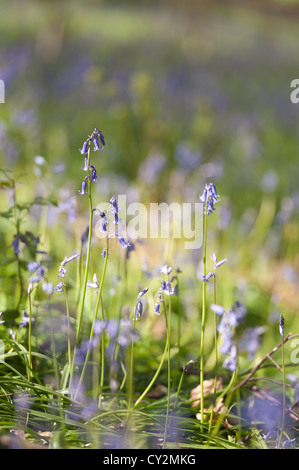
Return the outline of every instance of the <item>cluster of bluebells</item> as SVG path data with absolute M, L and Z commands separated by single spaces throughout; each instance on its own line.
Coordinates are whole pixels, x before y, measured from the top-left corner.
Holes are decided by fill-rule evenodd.
M 228 356 L 223 363 L 223 367 L 231 371 L 235 371 L 237 367 L 237 346 L 235 340 L 235 330 L 238 325 L 242 322 L 247 312 L 246 308 L 242 304 L 237 302 L 235 306 L 231 307 L 233 308 L 227 312 L 225 310 L 222 306 L 214 304 L 211 305 L 211 308 L 217 316 L 222 317 L 218 325 L 218 332 L 221 338 L 221 342 L 222 344 L 220 348 L 221 353 Z
M 95 128 L 91 136 L 89 136 L 87 140 L 83 143 L 82 149 L 79 149 L 80 153 L 85 156 L 84 167 L 82 167 L 82 170 L 89 173 L 83 180 L 81 188 L 78 192 L 82 195 L 84 194 L 88 194 L 87 187 L 88 178 L 92 182 L 97 182 L 97 175 L 96 168 L 92 165 L 90 163 L 89 153 L 89 149 L 92 144 L 94 145 L 94 151 L 102 150 L 105 145 L 105 141 L 102 132 Z
M 160 272 L 166 276 L 167 276 L 166 280 L 162 279 L 160 279 L 161 283 L 161 287 L 159 291 L 160 296 L 162 293 L 166 295 L 177 295 L 178 293 L 178 289 L 177 276 L 173 275 L 170 279 L 170 275 L 173 270 L 173 268 L 169 266 L 165 265 L 160 268 Z M 180 268 L 177 268 L 177 273 L 181 272 Z M 175 285 L 172 284 L 176 281 Z M 157 313 L 159 312 L 154 312 Z
M 215 209 L 214 204 L 218 202 L 219 202 L 220 197 L 217 192 L 215 185 L 213 183 L 209 183 L 207 184 L 206 184 L 203 192 L 201 196 L 200 197 L 201 202 L 205 203 L 205 208 L 204 213 L 208 215 L 212 213 Z
M 122 248 L 126 249 L 126 248 L 130 247 L 130 243 L 129 243 L 120 235 L 118 231 L 118 227 L 120 222 L 121 221 L 119 217 L 120 209 L 118 205 L 117 200 L 114 195 L 110 200 L 110 207 L 109 212 L 112 214 L 113 222 L 115 229 L 114 233 L 110 236 L 115 236 L 118 240 L 118 241 Z M 98 230 L 102 233 L 108 233 L 108 217 L 104 210 L 94 209 L 99 211 L 100 219 L 99 218 Z M 102 253 L 103 258 L 106 258 L 106 249 L 105 247 Z
M 12 244 L 14 252 L 16 256 L 20 253 L 20 242 L 24 245 L 28 247 L 35 253 L 44 254 L 44 252 L 40 250 L 37 249 L 39 242 L 40 244 L 40 240 L 39 236 L 35 236 L 30 232 L 26 231 L 24 234 L 20 233 L 14 235 L 14 238 Z

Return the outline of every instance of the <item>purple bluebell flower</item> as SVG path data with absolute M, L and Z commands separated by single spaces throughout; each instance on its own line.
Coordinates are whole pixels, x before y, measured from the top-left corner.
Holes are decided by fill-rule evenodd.
M 95 272 L 93 276 L 93 281 L 88 281 L 87 284 L 87 288 L 91 288 L 95 289 L 99 288 L 98 282 L 97 280 L 97 276 Z
M 126 247 L 130 246 L 130 243 L 126 242 L 122 236 L 118 235 L 118 240 L 120 244 L 123 248 L 128 248 Z
M 61 281 L 56 285 L 58 286 L 54 289 L 58 292 L 63 292 L 63 286 L 65 286 L 65 284 Z
M 42 287 L 43 292 L 44 292 L 49 296 L 53 294 L 54 288 L 53 284 L 49 282 L 43 282 Z
M 107 217 L 105 213 L 106 212 L 100 211 L 100 217 L 99 228 L 98 226 L 99 231 L 103 233 L 107 232 Z
M 80 153 L 83 154 L 87 154 L 88 152 L 89 139 L 87 140 L 83 143 L 82 149 L 79 149 Z
M 24 309 L 22 313 L 23 314 L 22 321 L 21 319 L 20 326 L 21 328 L 25 327 L 29 324 L 30 320 L 30 318 L 26 311 Z M 33 322 L 36 320 L 33 318 L 31 318 L 31 322 Z
M 82 170 L 86 172 L 88 169 L 88 158 L 86 155 L 83 169 L 81 166 L 81 168 Z
M 200 197 L 200 199 L 206 206 L 205 210 L 207 211 L 207 215 L 211 214 L 215 209 L 214 204 L 218 202 L 220 197 L 217 192 L 215 185 L 213 183 L 209 183 L 208 185 L 207 183 L 202 194 Z
M 13 239 L 12 245 L 14 250 L 14 254 L 17 256 L 20 252 L 19 245 L 19 237 L 15 236 L 14 241 Z
M 212 276 L 216 276 L 215 275 L 213 272 L 209 272 L 207 275 L 203 275 L 202 278 L 202 282 L 209 282 L 209 280 Z
M 97 177 L 96 168 L 92 165 L 90 165 L 89 168 L 90 169 L 92 173 L 91 172 L 90 182 L 97 182 Z
M 5 322 L 5 320 L 0 320 L 0 324 L 6 323 Z M 1 317 L 3 313 L 4 312 L 0 312 L 0 319 Z
M 217 268 L 221 266 L 222 265 L 227 262 L 227 258 L 224 259 L 218 262 L 217 261 L 217 257 L 215 253 L 214 252 L 211 256 L 211 258 L 214 262 L 214 267 Z
M 223 306 L 215 304 L 211 304 L 210 309 L 211 307 L 211 309 L 216 315 L 221 317 L 225 312 L 225 310 Z
M 27 268 L 29 272 L 33 274 L 37 269 L 40 265 L 39 262 L 30 262 L 27 264 Z
M 57 277 L 60 277 L 64 278 L 67 272 L 67 270 L 61 265 L 59 268 L 59 273 Z
M 143 305 L 141 301 L 140 301 L 136 304 L 135 309 L 135 319 L 136 321 L 139 320 L 142 315 L 143 309 Z
M 147 293 L 149 289 L 149 287 L 146 288 L 140 292 L 139 291 L 138 298 L 138 299 L 142 297 L 144 295 L 146 294 L 144 293 Z
M 64 266 L 75 259 L 77 259 L 80 255 L 77 253 L 75 253 L 75 254 L 68 258 L 67 258 L 66 254 L 64 259 L 61 263 L 61 266 Z
M 67 258 L 66 254 L 64 260 L 62 261 L 60 266 L 59 271 L 58 277 L 60 277 L 64 278 L 67 272 L 67 270 L 63 267 L 67 264 L 80 256 L 80 255 L 76 253 L 77 254 L 75 254 L 68 258 Z
M 87 179 L 91 177 L 88 174 L 84 179 L 82 183 L 82 185 L 81 190 L 78 190 L 79 194 L 84 195 L 84 194 L 88 194 L 87 189 Z
M 285 323 L 283 315 L 281 314 L 279 318 L 279 331 L 281 336 L 283 337 L 284 333 L 284 323 Z
M 94 151 L 102 150 L 104 148 L 105 144 L 104 136 L 103 135 L 96 127 L 92 135 L 92 139 L 94 146 Z
M 172 271 L 173 268 L 167 265 L 165 265 L 161 267 L 160 270 L 162 273 L 168 276 Z
M 155 303 L 154 313 L 160 315 L 160 305 L 161 301 L 160 303 L 159 301 Z
M 105 246 L 103 249 L 103 253 L 102 251 L 101 255 L 101 257 L 102 255 L 105 260 L 106 256 L 107 251 Z M 109 255 L 108 256 L 109 258 Z
M 223 368 L 230 370 L 232 372 L 236 370 L 237 366 L 237 348 L 235 344 L 233 344 L 230 349 L 229 354 L 229 356 L 224 360 L 223 364 Z

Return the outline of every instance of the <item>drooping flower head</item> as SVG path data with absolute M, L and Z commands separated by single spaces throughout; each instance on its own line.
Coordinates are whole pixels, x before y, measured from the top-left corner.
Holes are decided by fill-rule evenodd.
M 104 148 L 105 144 L 104 136 L 103 136 L 102 132 L 96 128 L 93 132 L 83 144 L 82 148 L 78 151 L 83 155 L 84 155 L 88 153 L 88 149 L 90 144 L 93 143 L 94 145 L 94 151 L 101 150 Z
M 217 192 L 215 185 L 212 183 L 208 183 L 210 184 L 206 184 L 205 188 L 201 196 L 200 197 L 201 202 L 205 203 L 205 213 L 207 213 L 207 215 L 211 214 L 215 209 L 214 204 L 218 202 L 219 202 L 220 197 Z

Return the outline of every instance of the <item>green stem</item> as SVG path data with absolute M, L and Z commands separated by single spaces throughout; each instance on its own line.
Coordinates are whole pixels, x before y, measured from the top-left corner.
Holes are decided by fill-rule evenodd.
M 165 428 L 164 433 L 163 444 L 162 448 L 164 449 L 166 444 L 167 438 L 168 421 L 169 417 L 170 403 L 171 381 L 171 359 L 170 340 L 171 318 L 171 296 L 169 293 L 169 304 L 168 302 L 169 308 L 168 320 L 167 331 L 167 336 L 168 358 L 168 391 L 167 404 L 166 417 Z M 170 280 L 168 274 L 168 285 L 170 285 Z
M 81 328 L 85 299 L 87 287 L 88 275 L 91 250 L 92 225 L 93 221 L 93 211 L 92 202 L 91 187 L 90 178 L 88 178 L 88 189 L 89 211 L 89 228 L 88 241 L 86 261 L 84 277 L 84 281 L 82 295 L 81 307 L 79 313 L 77 329 L 76 340 L 76 345 L 78 344 Z M 90 176 L 89 164 L 90 160 L 90 146 L 88 150 L 87 171 L 87 175 Z
M 281 448 L 281 444 L 284 431 L 285 419 L 286 396 L 286 389 L 285 370 L 284 351 L 284 332 L 282 332 L 282 363 L 283 383 L 283 400 L 282 419 L 281 429 L 280 433 L 278 445 L 278 449 L 280 449 Z
M 70 381 L 72 381 L 71 371 L 73 371 L 72 364 L 71 346 L 70 337 L 70 319 L 69 306 L 66 288 L 64 284 L 63 287 L 65 297 L 66 305 L 67 319 L 67 323 L 68 349 L 68 357 L 70 376 Z
M 156 380 L 160 372 L 164 362 L 168 348 L 168 340 L 166 339 L 165 347 L 158 367 L 152 379 L 149 384 L 144 391 L 135 402 L 134 407 L 136 407 L 140 402 L 144 398 L 151 388 Z M 166 311 L 165 307 L 165 303 L 163 301 L 165 315 L 166 323 L 166 329 L 168 329 L 168 324 Z
M 209 429 L 209 433 L 211 432 L 212 420 L 213 420 L 214 408 L 216 401 L 217 386 L 218 374 L 218 345 L 217 324 L 217 316 L 214 312 L 214 325 L 215 345 L 215 369 L 214 390 L 214 397 L 210 416 Z M 214 276 L 214 304 L 217 304 L 216 293 L 216 273 Z
M 131 346 L 130 359 L 130 370 L 129 377 L 128 404 L 128 409 L 130 410 L 134 407 L 132 406 L 133 398 L 133 371 L 134 351 L 134 338 L 132 338 Z M 134 310 L 133 326 L 133 330 L 135 331 L 136 323 L 136 304 Z
M 35 286 L 34 287 L 30 284 L 28 288 L 28 295 L 29 315 L 28 338 L 28 358 L 29 366 L 27 369 L 27 376 L 29 382 L 31 379 L 32 359 L 32 346 L 31 342 L 32 330 L 32 311 L 31 294 Z
M 94 335 L 94 330 L 95 322 L 97 318 L 99 306 L 101 299 L 104 281 L 107 267 L 108 255 L 109 255 L 108 251 L 109 243 L 108 235 L 107 234 L 106 245 L 106 253 L 102 275 L 99 287 L 98 296 L 93 319 L 89 338 L 89 345 Z M 84 363 L 76 392 L 75 397 L 76 398 L 77 393 L 81 384 L 83 380 L 88 361 L 90 354 L 90 349 L 89 346 L 86 354 Z M 103 319 L 103 313 L 102 315 L 102 321 Z
M 201 334 L 201 338 L 200 361 L 200 373 L 201 395 L 201 425 L 204 421 L 204 383 L 203 385 L 204 379 L 204 336 L 205 332 L 206 310 L 206 282 L 204 279 L 203 283 L 202 298 L 202 311 Z M 206 276 L 207 272 L 206 254 L 207 250 L 207 205 L 208 197 L 205 205 L 204 224 L 204 236 L 203 259 L 203 275 Z

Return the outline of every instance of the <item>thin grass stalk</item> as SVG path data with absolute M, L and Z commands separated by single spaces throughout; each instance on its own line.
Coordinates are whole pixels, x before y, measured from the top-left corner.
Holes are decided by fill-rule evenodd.
M 130 355 L 130 366 L 129 379 L 128 398 L 128 409 L 131 410 L 133 406 L 132 407 L 133 397 L 133 371 L 134 351 L 134 339 L 132 336 Z M 137 307 L 135 304 L 134 310 L 133 327 L 133 331 L 135 331 L 136 325 L 136 311 Z
M 67 320 L 67 334 L 68 350 L 68 354 L 69 370 L 70 375 L 72 370 L 73 370 L 72 365 L 71 343 L 70 338 L 70 317 L 69 306 L 66 288 L 65 285 L 63 285 L 63 289 L 65 297 L 66 306 Z M 72 377 L 70 377 L 70 380 L 72 380 Z
M 202 311 L 201 334 L 200 359 L 200 373 L 201 395 L 201 404 L 200 402 L 201 410 L 201 425 L 204 421 L 204 383 L 203 385 L 204 379 L 204 336 L 205 332 L 206 310 L 206 283 L 204 280 L 203 284 L 202 297 Z M 204 236 L 203 259 L 203 275 L 206 276 L 207 272 L 207 259 L 206 261 L 207 246 L 207 200 L 205 205 L 204 224 Z
M 283 384 L 282 389 L 283 387 L 283 396 L 282 415 L 282 419 L 280 435 L 279 434 L 278 449 L 282 448 L 281 447 L 282 439 L 284 431 L 285 422 L 285 418 L 286 398 L 286 379 L 285 368 L 284 339 L 284 330 L 282 327 L 282 345 L 281 349 L 282 359 L 282 366 Z
M 86 260 L 85 270 L 83 284 L 82 296 L 81 305 L 78 317 L 77 331 L 76 336 L 76 344 L 78 344 L 79 339 L 80 335 L 85 299 L 87 287 L 88 275 L 90 259 L 91 251 L 92 226 L 93 222 L 93 209 L 92 202 L 91 187 L 90 178 L 87 179 L 88 189 L 89 211 L 89 227 L 88 240 Z M 90 146 L 88 150 L 87 171 L 87 175 L 90 176 L 89 163 L 90 165 Z
M 167 335 L 168 357 L 168 391 L 167 402 L 166 417 L 164 435 L 163 440 L 163 444 L 162 448 L 164 449 L 166 445 L 167 439 L 168 421 L 169 417 L 170 405 L 171 381 L 171 360 L 170 341 L 171 319 L 171 296 L 169 292 L 169 297 L 168 308 L 169 306 L 168 315 Z M 170 280 L 168 274 L 168 285 L 170 285 Z
M 214 388 L 213 392 L 214 396 L 213 403 L 210 416 L 209 427 L 208 432 L 210 433 L 211 431 L 212 423 L 214 412 L 214 408 L 216 400 L 217 387 L 218 373 L 218 344 L 217 323 L 217 316 L 215 312 L 214 314 L 214 323 L 215 345 L 215 367 L 214 384 Z M 214 304 L 217 304 L 216 287 L 216 273 L 214 276 Z
M 165 360 L 166 355 L 168 348 L 168 340 L 166 337 L 166 341 L 164 350 L 158 367 L 152 379 L 149 384 L 144 391 L 135 402 L 134 407 L 136 407 L 143 399 L 149 391 L 153 385 L 157 378 L 161 370 Z M 168 329 L 168 325 L 167 314 L 165 304 L 165 302 L 163 302 L 164 310 L 166 325 L 166 332 Z
M 96 306 L 95 308 L 94 315 L 91 327 L 89 339 L 89 345 L 85 358 L 84 364 L 82 369 L 80 378 L 78 384 L 77 390 L 75 394 L 75 398 L 77 394 L 80 386 L 83 381 L 84 376 L 90 354 L 90 347 L 94 334 L 94 330 L 95 322 L 97 318 L 99 306 L 101 299 L 104 282 L 107 266 L 108 257 L 109 253 L 109 240 L 107 235 L 106 244 L 106 253 L 102 275 L 99 287 L 99 289 Z M 102 313 L 102 320 L 104 319 Z

